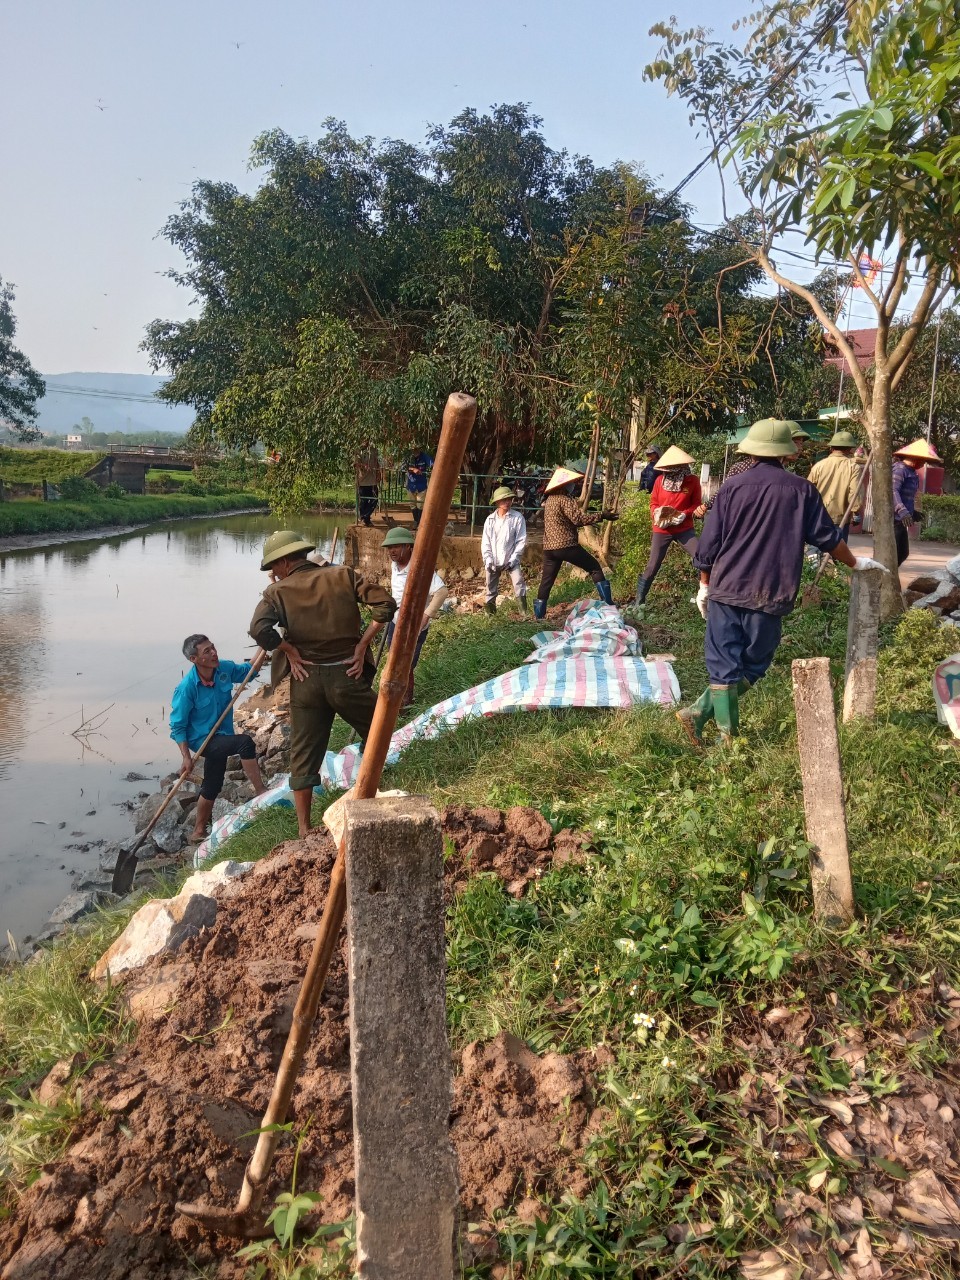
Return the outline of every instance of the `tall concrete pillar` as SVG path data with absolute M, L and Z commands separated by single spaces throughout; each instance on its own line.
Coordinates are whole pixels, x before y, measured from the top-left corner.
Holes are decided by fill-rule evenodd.
M 854 916 L 854 898 L 848 847 L 840 756 L 828 658 L 795 659 L 792 664 L 793 692 L 795 706 L 807 836 L 811 845 L 810 868 L 815 914 L 821 922 L 832 927 L 847 924 Z
M 843 716 L 844 724 L 856 718 L 874 719 L 876 706 L 877 662 L 881 588 L 883 571 L 878 568 L 853 573 L 851 579 L 847 638 Z
M 453 1074 L 446 1028 L 444 912 L 442 890 L 443 842 L 437 813 L 423 798 L 407 797 L 349 801 L 345 804 L 351 1048 L 356 1187 L 358 1275 L 365 1280 L 453 1280 L 457 1187 L 455 1156 L 448 1136 Z

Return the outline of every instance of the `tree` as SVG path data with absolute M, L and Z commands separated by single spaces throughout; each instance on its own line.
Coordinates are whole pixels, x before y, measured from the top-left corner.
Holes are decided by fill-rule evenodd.
M 754 358 L 756 316 L 723 318 L 723 307 L 743 300 L 757 271 L 731 241 L 697 232 L 680 202 L 669 204 L 670 217 L 647 218 L 644 210 L 664 198 L 642 173 L 619 166 L 607 171 L 547 147 L 538 119 L 522 106 L 499 106 L 485 116 L 469 110 L 428 133 L 426 147 L 354 139 L 335 121 L 316 144 L 267 133 L 254 144 L 254 164 L 265 168 L 264 182 L 252 197 L 223 184 L 201 183 L 165 229 L 188 263 L 176 276 L 201 302 L 200 315 L 183 323 L 153 322 L 145 343 L 155 365 L 172 371 L 161 397 L 194 405 L 197 439 L 214 435 L 229 448 L 248 449 L 258 440 L 281 457 L 271 473 L 276 501 L 292 508 L 307 496 L 314 471 L 340 467 L 370 442 L 397 458 L 416 443 L 431 444 L 449 388 L 463 387 L 478 396 L 479 416 L 466 460 L 472 470 L 494 476 L 508 461 L 555 460 L 593 445 L 620 449 L 638 398 L 646 396 L 652 431 L 681 413 L 709 415 L 750 388 L 743 371 Z
M 723 182 L 731 181 L 751 207 L 756 232 L 743 245 L 776 287 L 804 301 L 842 354 L 860 402 L 873 456 L 875 543 L 878 558 L 893 571 L 883 593 L 887 613 L 902 607 L 897 586 L 891 479 L 891 401 L 906 376 L 924 326 L 956 283 L 955 256 L 960 237 L 960 155 L 956 137 L 960 106 L 960 6 L 952 0 L 774 0 L 748 25 L 738 46 L 710 41 L 702 30 L 682 32 L 672 23 L 652 28 L 665 41 L 660 56 L 645 72 L 687 101 L 693 119 L 707 133 Z M 877 332 L 872 368 L 861 370 L 838 318 L 812 288 L 793 278 L 783 237 L 800 226 L 816 260 L 849 271 L 876 312 Z M 889 253 L 894 257 L 877 285 L 865 260 Z M 911 285 L 917 286 L 902 327 L 895 320 Z
M 45 383 L 27 358 L 13 343 L 17 327 L 12 305 L 15 296 L 11 285 L 0 280 L 0 419 L 9 424 L 20 438 L 26 440 L 38 438 L 40 431 L 33 425 L 36 418 L 36 401 L 45 394 Z

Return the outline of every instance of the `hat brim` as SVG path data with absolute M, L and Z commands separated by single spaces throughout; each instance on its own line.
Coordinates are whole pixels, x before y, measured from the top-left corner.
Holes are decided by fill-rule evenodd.
M 271 555 L 269 560 L 263 559 L 260 567 L 262 571 L 266 571 L 273 565 L 287 556 L 301 550 L 311 551 L 316 549 L 316 543 L 305 540 L 300 540 L 286 545 Z
M 745 440 L 738 446 L 736 452 L 750 456 L 763 457 L 780 457 L 792 456 L 795 452 L 792 440 L 789 442 L 749 442 Z

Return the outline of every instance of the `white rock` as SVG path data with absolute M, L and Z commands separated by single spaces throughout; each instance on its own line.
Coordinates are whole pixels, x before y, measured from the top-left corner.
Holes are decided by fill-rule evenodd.
M 178 895 L 172 898 L 151 900 L 136 912 L 123 932 L 100 958 L 91 972 L 91 977 L 97 980 L 118 975 L 140 967 L 153 956 L 162 952 L 173 953 L 187 940 L 215 922 L 217 911 L 217 896 L 225 896 L 229 891 L 228 886 L 251 869 L 254 864 L 227 861 L 189 877 Z
M 960 582 L 960 555 L 957 555 L 946 562 L 942 569 L 958 582 Z
M 212 821 L 215 822 L 233 811 L 236 806 L 233 802 L 224 795 L 220 795 L 214 802 L 212 810 Z

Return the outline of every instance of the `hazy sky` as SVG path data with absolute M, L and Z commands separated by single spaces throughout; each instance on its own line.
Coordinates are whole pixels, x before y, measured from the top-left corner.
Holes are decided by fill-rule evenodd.
M 329 115 L 344 119 L 353 133 L 420 141 L 428 123 L 445 123 L 462 108 L 526 100 L 541 117 L 549 144 L 589 155 L 599 162 L 640 161 L 667 185 L 677 182 L 707 150 L 688 125 L 684 106 L 642 80 L 642 70 L 659 45 L 646 34 L 652 22 L 674 12 L 685 25 L 708 22 L 723 33 L 746 8 L 741 0 L 641 0 L 637 3 L 491 0 L 471 5 L 429 0 L 352 0 L 352 4 L 313 1 L 138 0 L 37 0 L 7 7 L 0 22 L 7 124 L 0 153 L 0 276 L 15 283 L 19 343 L 39 369 L 48 373 L 79 370 L 146 372 L 150 368 L 139 347 L 145 325 L 155 317 L 179 318 L 188 314 L 189 296 L 162 275 L 179 257 L 157 234 L 198 176 L 251 187 L 257 178 L 246 169 L 251 140 L 267 127 L 315 138 Z M 720 220 L 716 178 L 709 169 L 686 192 L 705 222 Z

